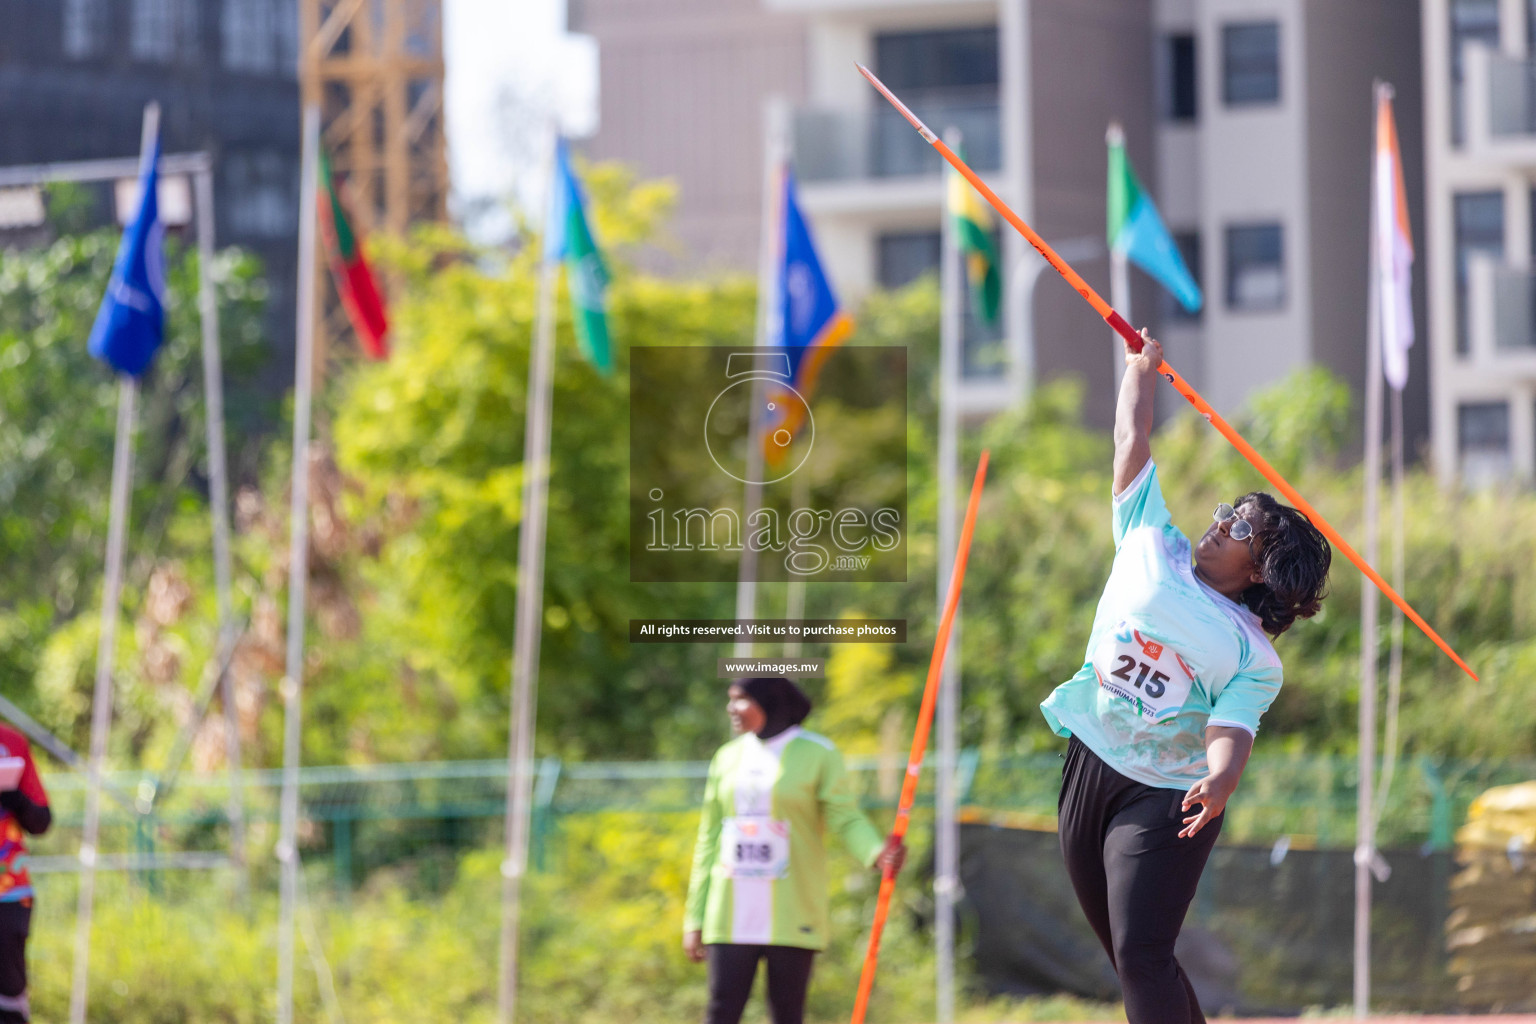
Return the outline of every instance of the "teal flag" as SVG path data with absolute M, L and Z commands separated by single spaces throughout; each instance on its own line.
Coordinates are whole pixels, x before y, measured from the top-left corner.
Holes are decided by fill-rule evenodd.
M 1150 197 L 1142 188 L 1125 154 L 1122 136 L 1117 127 L 1111 131 L 1109 146 L 1108 195 L 1107 199 L 1108 241 L 1111 250 L 1122 253 L 1171 292 L 1188 313 L 1198 311 L 1203 303 L 1203 296 Z
M 557 143 L 556 176 L 545 247 L 545 259 L 563 259 L 567 268 L 568 285 L 572 300 L 572 312 L 581 349 L 589 362 L 605 375 L 612 373 L 613 363 L 607 320 L 606 302 L 609 274 L 587 217 L 580 184 L 571 166 L 565 139 Z

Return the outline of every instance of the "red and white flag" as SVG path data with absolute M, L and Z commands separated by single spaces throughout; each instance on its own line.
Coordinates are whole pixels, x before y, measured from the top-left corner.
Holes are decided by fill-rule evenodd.
M 1384 376 L 1394 389 L 1403 390 L 1408 378 L 1408 353 L 1414 342 L 1411 290 L 1412 265 L 1414 256 L 1400 151 L 1393 113 L 1390 87 L 1378 90 L 1376 109 L 1376 140 L 1373 172 L 1375 176 L 1375 205 L 1372 218 L 1372 235 L 1377 257 L 1376 263 Z

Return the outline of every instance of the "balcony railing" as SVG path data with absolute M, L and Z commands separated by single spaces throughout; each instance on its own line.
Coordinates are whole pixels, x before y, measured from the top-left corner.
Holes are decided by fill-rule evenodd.
M 800 178 L 808 183 L 939 175 L 943 161 L 896 110 L 883 105 L 868 112 L 801 110 L 794 117 L 795 164 Z M 953 127 L 961 131 L 966 158 L 974 169 L 983 172 L 1000 170 L 1002 163 L 1001 117 L 997 96 L 970 96 L 917 99 L 908 103 L 915 114 L 937 133 Z
M 1469 352 L 1474 363 L 1500 367 L 1502 372 L 1519 372 L 1522 376 L 1536 373 L 1536 269 L 1510 266 L 1489 255 L 1475 254 L 1469 257 L 1466 300 Z
M 1494 54 L 1488 56 L 1488 130 L 1491 139 L 1506 139 L 1536 136 L 1536 61 Z
M 1494 320 L 1493 347 L 1497 353 L 1536 353 L 1536 271 L 1499 266 L 1493 272 Z

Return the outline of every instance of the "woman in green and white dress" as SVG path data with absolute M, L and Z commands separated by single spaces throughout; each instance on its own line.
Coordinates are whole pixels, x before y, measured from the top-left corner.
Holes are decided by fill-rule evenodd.
M 877 870 L 900 871 L 906 848 L 895 838 L 884 839 L 859 808 L 840 755 L 830 740 L 799 726 L 811 709 L 811 701 L 787 678 L 753 676 L 729 687 L 727 709 L 736 737 L 718 751 L 710 764 L 686 905 L 683 946 L 692 961 L 708 961 L 709 999 L 704 1024 L 738 1024 L 748 999 L 759 960 L 767 959 L 768 1006 L 774 1024 L 801 1024 L 813 959 L 827 944 L 829 911 L 826 833 L 833 830 L 858 861 Z

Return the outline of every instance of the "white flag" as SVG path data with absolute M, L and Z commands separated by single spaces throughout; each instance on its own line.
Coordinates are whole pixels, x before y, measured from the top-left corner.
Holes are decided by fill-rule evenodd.
M 1375 181 L 1375 206 L 1372 219 L 1373 240 L 1377 248 L 1378 290 L 1384 377 L 1396 390 L 1403 390 L 1408 378 L 1408 353 L 1414 342 L 1411 290 L 1413 251 L 1400 152 L 1393 114 L 1390 89 L 1384 87 L 1378 94 L 1376 114 Z

